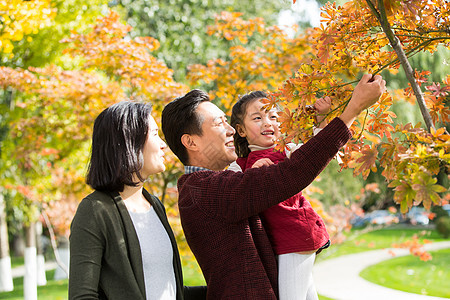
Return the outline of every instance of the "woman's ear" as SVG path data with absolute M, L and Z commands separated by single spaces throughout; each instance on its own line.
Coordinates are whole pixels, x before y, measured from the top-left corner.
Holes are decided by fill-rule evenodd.
M 186 149 L 191 150 L 195 150 L 197 147 L 197 143 L 196 145 L 195 139 L 192 135 L 188 134 L 184 134 L 181 138 L 181 141 L 183 145 L 184 145 Z
M 236 130 L 238 134 L 242 137 L 246 137 L 246 135 L 245 128 L 240 124 L 236 124 Z

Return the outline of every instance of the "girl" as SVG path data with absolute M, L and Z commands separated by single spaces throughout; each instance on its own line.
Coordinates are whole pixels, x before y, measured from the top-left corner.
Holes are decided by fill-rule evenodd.
M 314 300 L 318 298 L 313 282 L 312 269 L 316 253 L 329 246 L 329 237 L 323 221 L 300 192 L 287 200 L 264 211 L 261 217 L 275 253 L 278 257 L 279 277 L 279 292 L 280 300 Z M 275 109 L 266 111 L 261 100 L 268 96 L 263 92 L 257 90 L 242 97 L 232 108 L 231 124 L 236 130 L 234 137 L 236 152 L 238 156 L 237 161 L 230 166 L 229 170 L 244 171 L 248 168 L 261 167 L 280 162 L 291 155 L 289 151 L 274 151 L 275 142 L 279 137 L 278 116 Z M 318 114 L 319 128 L 326 127 L 326 122 L 324 116 L 330 108 L 330 100 L 327 96 L 316 101 L 314 107 Z

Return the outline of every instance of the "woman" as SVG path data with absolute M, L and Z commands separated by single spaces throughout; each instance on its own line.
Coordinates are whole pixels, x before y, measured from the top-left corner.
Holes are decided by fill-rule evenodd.
M 143 187 L 144 182 L 150 175 L 165 171 L 164 158 L 165 144 L 158 135 L 158 128 L 151 114 L 151 105 L 127 101 L 122 101 L 104 110 L 96 119 L 94 125 L 90 163 L 86 181 L 95 191 L 81 201 L 71 224 L 70 251 L 69 299 L 199 299 L 205 299 L 206 289 L 202 287 L 189 289 L 183 288 L 181 264 L 175 238 L 168 222 L 164 207 L 158 198 L 148 193 Z

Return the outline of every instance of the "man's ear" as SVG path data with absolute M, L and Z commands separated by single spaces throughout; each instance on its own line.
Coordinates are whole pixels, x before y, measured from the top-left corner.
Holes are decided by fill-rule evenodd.
M 196 150 L 197 148 L 196 140 L 195 139 L 192 135 L 188 134 L 183 134 L 181 138 L 181 141 L 183 145 L 184 145 L 186 149 L 191 150 Z
M 246 135 L 245 128 L 240 124 L 236 124 L 236 130 L 238 134 L 242 137 L 246 137 Z

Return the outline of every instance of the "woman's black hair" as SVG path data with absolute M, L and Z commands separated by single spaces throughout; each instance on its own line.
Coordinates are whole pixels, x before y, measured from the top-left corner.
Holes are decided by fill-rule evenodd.
M 235 104 L 232 109 L 232 112 L 230 124 L 237 131 L 234 135 L 234 141 L 236 154 L 240 157 L 247 157 L 250 152 L 248 141 L 245 137 L 241 137 L 238 132 L 237 124 L 243 126 L 244 117 L 245 117 L 246 110 L 249 104 L 259 99 L 267 98 L 267 94 L 262 91 L 253 91 L 241 97 Z
M 151 104 L 128 101 L 122 101 L 107 108 L 99 114 L 94 123 L 92 140 L 91 155 L 86 178 L 86 183 L 96 190 L 103 191 L 113 191 L 120 192 L 124 190 L 124 185 L 137 186 L 140 182 L 135 182 L 134 174 L 141 182 L 145 180 L 141 176 L 140 171 L 143 166 L 143 156 L 142 151 L 148 134 L 150 117 L 152 108 Z

